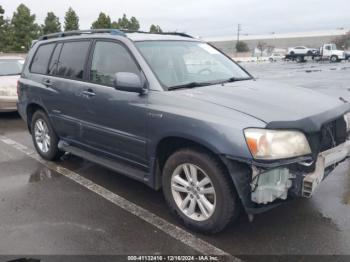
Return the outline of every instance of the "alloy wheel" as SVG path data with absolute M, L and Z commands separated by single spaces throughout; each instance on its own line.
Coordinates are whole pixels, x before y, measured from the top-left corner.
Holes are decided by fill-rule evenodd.
M 38 119 L 35 123 L 34 127 L 35 141 L 37 145 L 41 152 L 46 153 L 50 150 L 50 146 L 51 138 L 49 133 L 49 129 L 47 125 L 44 120 L 40 119 Z
M 182 213 L 193 220 L 200 221 L 207 220 L 214 213 L 216 205 L 216 194 L 214 186 L 208 175 L 199 167 L 190 163 L 185 163 L 176 167 L 171 178 L 171 191 L 176 204 Z

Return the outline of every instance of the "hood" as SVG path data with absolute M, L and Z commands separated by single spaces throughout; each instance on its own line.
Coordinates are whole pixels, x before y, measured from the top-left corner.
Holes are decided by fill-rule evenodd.
M 263 80 L 248 80 L 231 83 L 223 85 L 216 85 L 178 91 L 174 91 L 174 93 L 181 93 L 181 95 L 189 96 L 195 99 L 199 100 L 219 106 L 228 108 L 245 114 L 268 123 L 274 121 L 295 121 L 322 113 L 345 104 L 339 100 L 309 89 L 298 87 L 291 87 L 280 83 Z
M 17 96 L 17 81 L 20 77 L 20 75 L 12 75 L 10 76 L 0 76 L 0 96 Z

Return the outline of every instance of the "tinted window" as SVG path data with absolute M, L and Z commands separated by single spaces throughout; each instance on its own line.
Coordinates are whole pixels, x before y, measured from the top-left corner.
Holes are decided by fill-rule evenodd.
M 57 69 L 58 61 L 61 49 L 63 44 L 62 43 L 58 43 L 60 44 L 57 44 L 54 51 L 49 65 L 48 72 L 51 75 L 55 75 L 57 73 Z
M 90 42 L 88 41 L 82 41 L 80 42 L 68 42 L 64 43 L 61 52 L 58 63 L 56 75 L 69 78 L 76 79 L 83 79 L 84 66 L 88 53 L 89 46 Z
M 55 46 L 55 43 L 51 44 L 41 45 L 38 49 L 32 61 L 31 70 L 32 73 L 45 74 L 47 74 L 48 70 L 48 64 L 53 50 Z
M 119 44 L 111 42 L 104 42 L 100 41 L 96 43 L 94 51 L 93 56 L 90 75 L 90 80 L 93 82 L 105 85 L 112 85 L 115 73 L 122 72 L 129 72 L 137 74 L 140 72 L 135 62 L 129 53 L 124 47 Z

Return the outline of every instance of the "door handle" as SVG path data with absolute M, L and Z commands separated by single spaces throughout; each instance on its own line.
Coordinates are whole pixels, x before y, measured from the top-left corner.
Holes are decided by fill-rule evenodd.
M 89 90 L 84 90 L 82 93 L 83 95 L 88 97 L 92 97 L 96 95 L 92 89 L 87 89 Z
M 43 82 L 43 84 L 47 87 L 51 87 L 52 85 L 52 83 L 50 79 L 45 79 Z

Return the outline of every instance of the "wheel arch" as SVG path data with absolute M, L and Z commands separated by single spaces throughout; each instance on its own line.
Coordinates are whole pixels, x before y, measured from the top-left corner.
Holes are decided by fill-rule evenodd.
M 182 136 L 167 136 L 159 140 L 155 148 L 154 156 L 155 164 L 155 170 L 154 174 L 155 178 L 155 183 L 154 187 L 157 189 L 161 188 L 162 173 L 164 165 L 169 156 L 178 150 L 185 148 L 192 148 L 209 153 L 210 154 L 217 159 L 217 161 L 223 166 L 229 175 L 229 170 L 226 164 L 223 160 L 219 150 L 215 147 L 205 142 L 190 138 Z M 232 180 L 232 185 L 235 186 L 233 182 Z
M 26 108 L 27 123 L 27 127 L 30 133 L 31 133 L 31 126 L 32 118 L 33 116 L 36 111 L 41 110 L 47 114 L 48 116 L 48 114 L 44 107 L 41 105 L 37 103 L 30 103 Z

